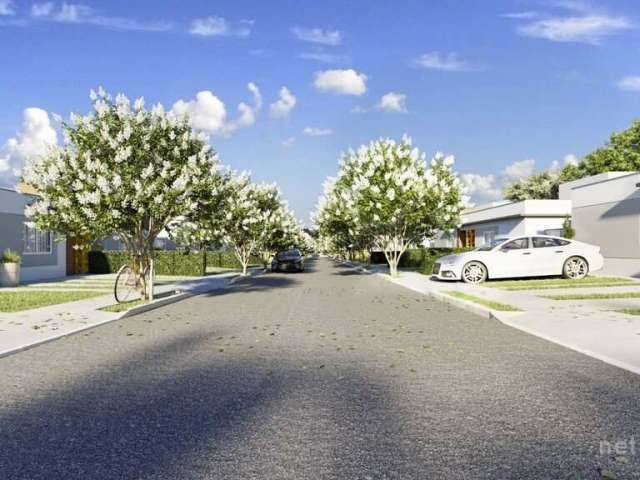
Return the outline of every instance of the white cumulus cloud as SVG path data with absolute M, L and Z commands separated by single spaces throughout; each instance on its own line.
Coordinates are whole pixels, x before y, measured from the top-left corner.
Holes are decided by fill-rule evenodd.
M 279 99 L 270 105 L 270 114 L 272 118 L 284 118 L 288 116 L 291 111 L 295 106 L 297 102 L 296 97 L 286 87 L 282 87 L 279 92 Z
M 5 16 L 14 15 L 15 13 L 12 0 L 0 0 L 0 16 Z
M 606 15 L 585 15 L 583 16 L 555 17 L 536 21 L 519 26 L 516 31 L 521 35 L 540 38 L 557 42 L 576 42 L 596 44 L 601 42 L 603 37 L 631 28 L 631 23 L 626 17 L 614 17 Z
M 554 160 L 549 167 L 549 171 L 554 172 L 552 173 L 557 173 L 565 166 L 571 165 L 576 166 L 578 165 L 580 161 L 576 155 L 572 153 L 565 155 L 563 162 L 557 161 L 559 160 Z
M 502 194 L 505 187 L 522 179 L 530 176 L 535 173 L 536 162 L 532 159 L 527 159 L 514 162 L 508 165 L 498 174 L 491 174 L 483 175 L 475 173 L 464 173 L 459 176 L 466 190 L 466 194 L 470 197 L 473 204 L 482 204 L 497 201 L 503 198 Z M 551 163 L 547 171 L 554 173 L 558 173 L 565 165 L 577 165 L 579 161 L 578 157 L 571 153 L 564 156 L 562 162 L 556 160 Z
M 36 21 L 43 21 L 72 24 L 79 24 L 90 25 L 117 30 L 130 30 L 156 32 L 172 30 L 172 26 L 170 23 L 161 21 L 142 21 L 131 18 L 103 15 L 92 7 L 82 4 L 71 3 L 63 2 L 59 4 L 55 2 L 34 3 L 31 8 L 31 18 Z
M 616 85 L 620 90 L 627 91 L 640 91 L 640 76 L 626 76 L 617 81 Z
M 251 31 L 251 27 L 253 22 L 245 20 L 236 22 L 232 22 L 222 17 L 214 16 L 199 18 L 193 20 L 189 29 L 189 33 L 196 36 L 212 37 L 219 36 L 227 36 L 246 37 L 250 35 Z
M 251 106 L 241 101 L 237 108 L 239 114 L 235 120 L 227 120 L 227 113 L 225 104 L 209 90 L 197 92 L 195 100 L 186 101 L 180 100 L 173 105 L 172 110 L 176 115 L 189 115 L 194 128 L 205 131 L 211 134 L 227 136 L 242 128 L 254 125 L 262 105 L 262 98 L 258 87 L 252 82 L 246 86 L 253 95 L 254 104 Z
M 413 65 L 419 68 L 452 72 L 465 72 L 477 70 L 477 67 L 475 67 L 465 60 L 460 57 L 456 52 L 452 52 L 444 54 L 436 51 L 428 52 L 413 60 Z
M 401 113 L 407 113 L 406 102 L 406 95 L 394 92 L 389 92 L 382 96 L 379 102 L 376 106 L 376 108 L 382 111 L 388 112 Z
M 328 92 L 340 95 L 352 95 L 359 96 L 364 94 L 367 89 L 366 85 L 367 77 L 366 75 L 359 73 L 352 69 L 343 69 L 345 70 L 336 69 L 317 72 L 314 83 L 315 87 L 321 91 Z
M 335 46 L 341 44 L 342 36 L 340 32 L 336 30 L 327 30 L 319 28 L 314 28 L 292 27 L 291 32 L 297 39 L 308 42 L 324 45 Z
M 535 167 L 535 160 L 531 159 L 527 159 L 514 162 L 506 167 L 502 172 L 502 174 L 505 178 L 507 180 L 511 182 L 517 181 L 525 177 L 527 177 L 533 174 Z
M 465 194 L 469 196 L 473 204 L 480 204 L 492 202 L 500 200 L 502 197 L 502 184 L 499 179 L 492 175 L 483 175 L 472 173 L 460 174 L 460 178 L 465 188 Z
M 305 127 L 303 131 L 303 134 L 309 136 L 325 136 L 330 135 L 334 132 L 331 129 L 315 127 Z
M 0 183 L 8 185 L 16 182 L 26 161 L 31 158 L 44 154 L 49 147 L 57 143 L 57 134 L 51 123 L 47 111 L 33 107 L 23 110 L 22 128 L 15 137 L 9 138 L 0 151 Z

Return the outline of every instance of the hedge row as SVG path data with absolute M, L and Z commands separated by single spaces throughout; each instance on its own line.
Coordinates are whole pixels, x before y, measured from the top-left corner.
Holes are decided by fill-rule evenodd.
M 207 266 L 214 267 L 240 269 L 241 265 L 233 251 L 209 251 L 207 254 Z M 258 256 L 252 256 L 249 261 L 249 265 L 260 265 L 263 263 Z
M 417 249 L 409 249 L 405 251 L 400 260 L 399 265 L 402 268 L 408 268 L 417 269 L 425 273 L 430 273 L 433 265 L 437 259 L 443 256 L 461 252 L 468 251 L 468 248 L 421 248 Z M 384 252 L 372 252 L 370 260 L 372 264 L 387 264 Z
M 153 251 L 155 270 L 157 275 L 201 276 L 206 275 L 206 266 L 237 269 L 241 267 L 234 253 L 229 251 L 206 252 L 206 265 L 205 263 L 204 252 L 162 251 Z M 89 273 L 99 274 L 104 273 L 116 273 L 122 265 L 129 263 L 130 259 L 128 252 L 122 251 L 90 251 L 89 256 Z M 256 257 L 251 259 L 250 264 L 261 264 L 260 260 Z

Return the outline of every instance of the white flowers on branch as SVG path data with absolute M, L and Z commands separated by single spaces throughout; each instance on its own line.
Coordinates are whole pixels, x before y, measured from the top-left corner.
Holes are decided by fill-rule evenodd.
M 136 100 L 132 109 L 129 99 L 121 93 L 114 99 L 101 88 L 96 92 L 90 92 L 95 113 L 84 116 L 72 115 L 71 123 L 63 123 L 65 145 L 51 149 L 45 156 L 31 159 L 25 169 L 24 180 L 36 187 L 41 197 L 25 211 L 31 221 L 41 228 L 82 239 L 89 243 L 103 236 L 117 234 L 131 254 L 134 270 L 140 273 L 143 291 L 146 296 L 145 279 L 142 274 L 148 265 L 154 239 L 174 219 L 195 206 L 196 193 L 208 187 L 218 175 L 219 165 L 215 154 L 208 143 L 207 137 L 193 131 L 188 119 L 165 112 L 160 104 L 149 111 L 145 110 L 143 99 Z
M 221 228 L 223 242 L 234 249 L 235 254 L 242 266 L 243 275 L 247 275 L 247 268 L 251 258 L 255 254 L 262 254 L 263 257 L 280 249 L 295 245 L 296 237 L 301 230 L 300 225 L 282 198 L 279 188 L 274 184 L 252 184 L 247 173 L 236 177 L 231 177 L 226 206 Z
M 325 243 L 341 251 L 356 249 L 373 248 L 384 251 L 392 276 L 397 275 L 397 267 L 402 255 L 409 246 L 418 244 L 440 231 L 450 230 L 456 226 L 464 202 L 461 183 L 452 168 L 454 161 L 453 157 L 437 153 L 427 166 L 424 154 L 412 146 L 411 139 L 405 135 L 399 143 L 389 139 L 381 139 L 362 146 L 356 151 L 351 150 L 342 156 L 337 177 L 326 184 L 325 191 L 319 202 L 315 219 Z

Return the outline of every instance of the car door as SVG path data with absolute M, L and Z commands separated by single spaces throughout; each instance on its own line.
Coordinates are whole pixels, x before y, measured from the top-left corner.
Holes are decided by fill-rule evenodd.
M 517 277 L 535 275 L 530 272 L 535 268 L 533 259 L 532 250 L 529 237 L 521 237 L 509 241 L 498 247 L 492 253 L 491 266 L 488 266 L 491 278 L 500 278 Z
M 564 261 L 567 256 L 569 242 L 561 239 L 549 237 L 537 237 L 532 237 L 533 255 L 541 271 L 540 275 L 557 275 L 561 274 Z

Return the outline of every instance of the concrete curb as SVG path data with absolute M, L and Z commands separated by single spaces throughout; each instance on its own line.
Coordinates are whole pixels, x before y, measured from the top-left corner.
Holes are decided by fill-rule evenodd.
M 81 326 L 76 329 L 34 342 L 14 348 L 0 352 L 0 358 L 8 356 L 40 346 L 50 342 L 54 341 L 85 331 L 95 328 L 120 319 L 120 316 L 112 319 L 108 319 L 94 324 Z
M 165 298 L 162 298 L 149 303 L 138 306 L 125 311 L 118 317 L 114 320 L 117 320 L 125 318 L 156 309 L 163 306 L 178 302 L 195 295 L 190 292 L 183 292 L 181 293 L 176 293 Z

